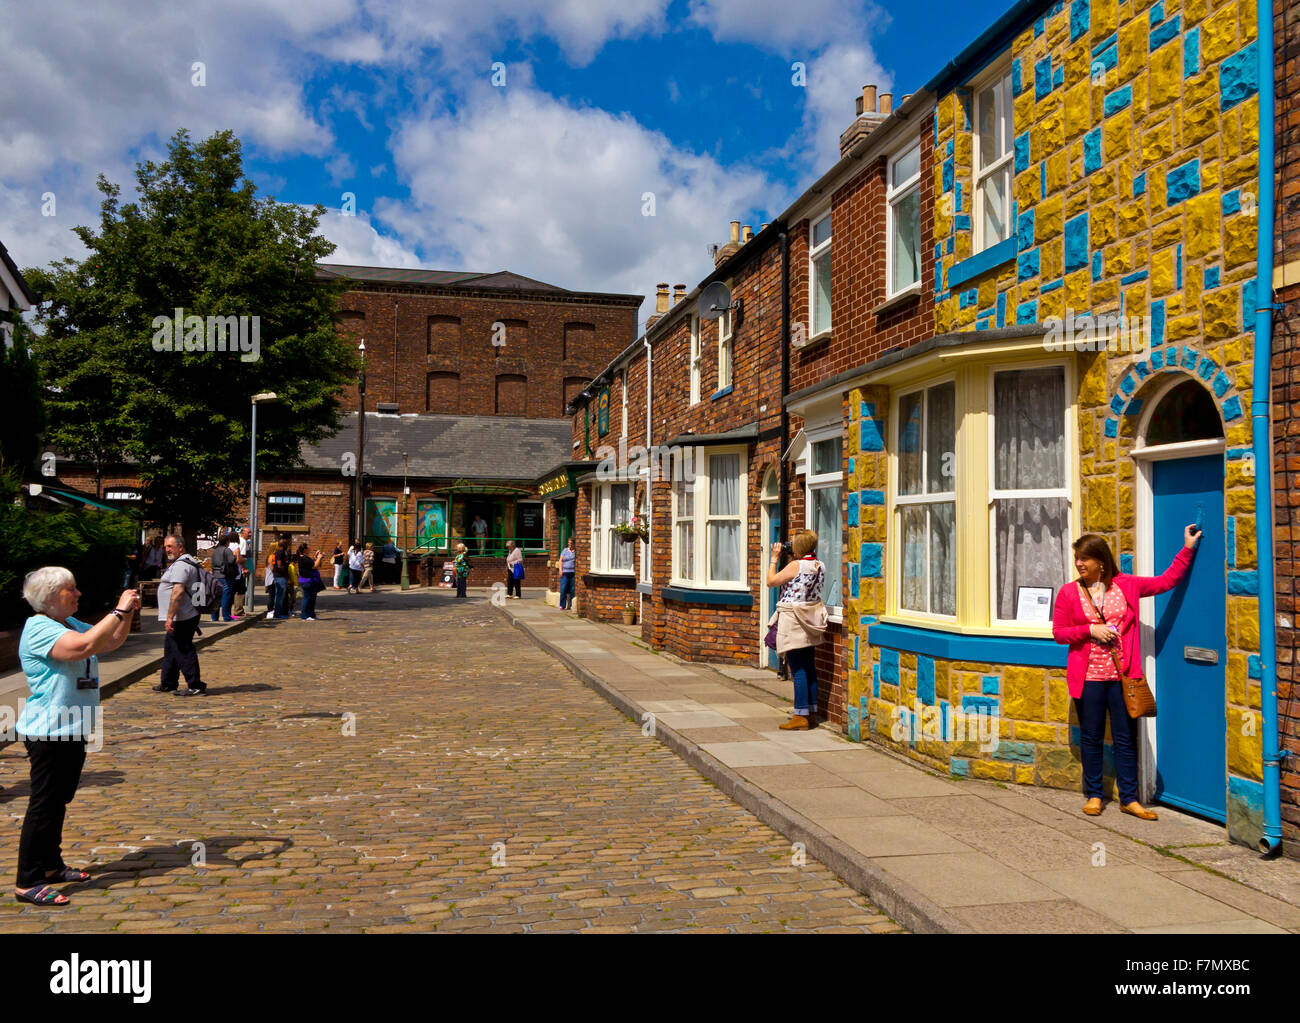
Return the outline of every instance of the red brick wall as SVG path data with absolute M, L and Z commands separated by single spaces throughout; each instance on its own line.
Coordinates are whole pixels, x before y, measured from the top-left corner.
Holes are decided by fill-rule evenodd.
M 366 409 L 374 412 L 378 403 L 397 403 L 402 413 L 458 413 L 468 415 L 521 415 L 533 418 L 559 418 L 576 380 L 589 381 L 637 335 L 637 307 L 634 301 L 608 304 L 439 290 L 393 290 L 381 285 L 361 285 L 340 296 L 341 327 L 366 341 Z M 356 411 L 356 388 L 347 388 L 341 397 L 344 410 Z M 503 338 L 493 330 L 496 322 L 505 325 Z

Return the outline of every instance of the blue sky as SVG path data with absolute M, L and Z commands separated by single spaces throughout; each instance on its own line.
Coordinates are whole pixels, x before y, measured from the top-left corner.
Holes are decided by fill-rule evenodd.
M 81 252 L 70 227 L 96 220 L 98 172 L 130 189 L 135 160 L 160 157 L 167 137 L 182 125 L 198 136 L 229 127 L 244 141 L 246 171 L 262 190 L 284 201 L 327 206 L 320 230 L 339 246 L 335 261 L 489 271 L 506 268 L 571 288 L 652 294 L 657 280 L 692 284 L 710 268 L 707 244 L 724 241 L 730 219 L 757 225 L 775 216 L 837 157 L 836 138 L 853 118 L 855 97 L 864 83 L 901 95 L 916 90 L 1001 13 L 1002 4 L 754 0 L 478 0 L 472 3 L 415 3 L 405 0 L 110 0 L 93 8 L 58 0 L 15 12 L 0 43 L 0 93 L 23 98 L 0 125 L 0 222 L 4 242 L 22 266 Z M 806 68 L 806 87 L 792 83 L 795 60 Z M 355 195 L 355 217 L 341 213 L 345 192 Z M 204 62 L 203 85 L 194 84 L 193 61 Z M 496 61 L 505 66 L 505 84 L 491 80 Z M 645 217 L 645 193 L 654 194 L 654 217 Z M 48 215 L 48 193 L 57 196 L 57 213 Z

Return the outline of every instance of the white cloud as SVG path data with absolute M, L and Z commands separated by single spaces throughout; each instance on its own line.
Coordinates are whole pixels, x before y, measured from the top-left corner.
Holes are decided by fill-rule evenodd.
M 354 216 L 346 216 L 333 209 L 320 218 L 318 232 L 337 246 L 335 252 L 326 258 L 326 262 L 367 266 L 417 268 L 423 265 L 415 253 L 393 238 L 380 235 L 367 214 L 359 213 Z

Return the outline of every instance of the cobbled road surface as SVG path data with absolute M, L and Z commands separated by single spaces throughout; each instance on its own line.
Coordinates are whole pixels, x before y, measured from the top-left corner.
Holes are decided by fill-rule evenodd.
M 62 886 L 73 902 L 63 909 L 31 907 L 0 898 L 0 932 L 767 931 L 898 931 L 896 925 L 817 862 L 792 866 L 791 843 L 731 801 L 532 644 L 482 597 L 460 602 L 442 591 L 322 597 L 320 621 L 264 623 L 200 651 L 209 696 L 184 699 L 149 691 L 156 678 L 139 682 L 105 702 L 104 749 L 90 755 L 64 829 L 65 860 L 94 874 L 89 883 Z M 0 752 L 0 811 L 5 817 L 0 869 L 11 885 L 28 789 L 26 752 L 16 743 Z

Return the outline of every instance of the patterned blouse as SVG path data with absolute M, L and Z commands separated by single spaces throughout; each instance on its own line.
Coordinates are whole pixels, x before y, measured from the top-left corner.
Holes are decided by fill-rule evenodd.
M 824 565 L 813 556 L 809 555 L 800 560 L 799 573 L 782 587 L 778 603 L 783 604 L 813 603 L 821 600 L 822 588 L 824 583 L 825 571 Z
M 1116 680 L 1120 677 L 1115 665 L 1110 646 L 1105 646 L 1092 639 L 1089 645 L 1089 658 L 1085 680 Z M 1113 584 L 1107 589 L 1101 605 L 1106 624 L 1119 631 L 1121 622 L 1128 609 L 1127 602 L 1119 587 Z M 1085 613 L 1094 624 L 1099 622 L 1092 600 L 1085 597 L 1082 601 Z

